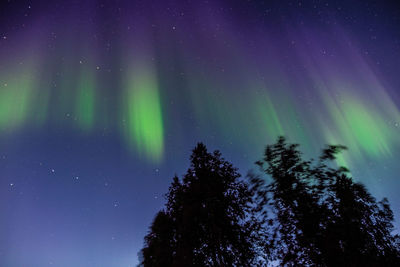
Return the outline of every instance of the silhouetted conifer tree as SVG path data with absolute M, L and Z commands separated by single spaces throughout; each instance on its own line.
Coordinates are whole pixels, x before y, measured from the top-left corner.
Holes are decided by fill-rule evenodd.
M 150 228 L 150 233 L 145 237 L 146 247 L 142 249 L 143 263 L 141 263 L 145 266 L 172 266 L 173 257 L 174 239 L 174 233 L 173 222 L 169 215 L 165 211 L 161 211 L 157 213 L 157 214 Z
M 195 148 L 191 156 L 191 166 L 181 180 L 175 177 L 170 187 L 167 197 L 168 202 L 164 211 L 160 211 L 155 218 L 148 234 L 145 239 L 145 246 L 142 251 L 144 266 L 186 266 L 254 266 L 256 262 L 256 250 L 257 232 L 259 228 L 257 219 L 250 220 L 253 205 L 253 196 L 246 183 L 240 180 L 240 176 L 237 170 L 228 162 L 224 160 L 219 152 L 209 153 L 204 145 L 200 143 Z

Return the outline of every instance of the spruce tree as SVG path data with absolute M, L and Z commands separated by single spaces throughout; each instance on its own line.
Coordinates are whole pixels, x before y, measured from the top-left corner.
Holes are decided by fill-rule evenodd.
M 220 152 L 209 153 L 204 145 L 200 143 L 194 149 L 190 159 L 192 164 L 182 179 L 175 177 L 168 192 L 166 208 L 158 213 L 145 240 L 145 246 L 143 250 L 144 266 L 254 266 L 256 258 L 256 220 L 249 220 L 253 204 L 253 196 L 246 183 L 240 179 L 240 174 L 231 164 L 222 158 Z

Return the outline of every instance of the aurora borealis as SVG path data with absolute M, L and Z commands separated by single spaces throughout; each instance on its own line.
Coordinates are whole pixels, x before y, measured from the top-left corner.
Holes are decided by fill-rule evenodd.
M 378 197 L 387 196 L 400 224 L 399 204 L 400 110 L 400 7 L 389 1 L 206 1 L 175 0 L 129 1 L 9 1 L 0 3 L 0 266 L 134 266 L 151 218 L 164 202 L 163 197 L 174 174 L 182 174 L 187 167 L 190 149 L 200 140 L 212 149 L 217 149 L 245 174 L 260 156 L 265 145 L 283 134 L 292 142 L 299 143 L 306 155 L 315 156 L 324 144 L 343 144 L 349 148 L 338 160 L 338 164 L 344 165 Z

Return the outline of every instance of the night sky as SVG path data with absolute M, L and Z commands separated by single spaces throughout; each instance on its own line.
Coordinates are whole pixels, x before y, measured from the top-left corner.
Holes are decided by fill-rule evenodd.
M 262 155 L 265 145 L 274 142 L 279 135 L 286 135 L 290 142 L 299 143 L 306 156 L 316 157 L 324 144 L 343 144 L 350 148 L 336 162 L 349 168 L 356 180 L 363 182 L 376 197 L 388 196 L 399 223 L 400 217 L 400 5 L 389 1 L 245 1 L 221 0 L 97 1 L 93 0 L 11 1 L 2 0 L 0 6 L 0 267 L 36 266 L 86 267 L 95 266 L 134 266 L 145 235 L 154 215 L 166 203 L 163 197 L 175 174 L 182 175 L 188 167 L 190 151 L 201 140 L 212 150 L 217 149 L 245 175 Z

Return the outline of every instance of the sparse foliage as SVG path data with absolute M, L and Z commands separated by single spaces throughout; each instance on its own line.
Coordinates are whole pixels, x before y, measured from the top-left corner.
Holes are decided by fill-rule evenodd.
M 261 169 L 273 179 L 270 183 L 258 177 L 253 177 L 252 182 L 259 195 L 266 200 L 263 205 L 269 206 L 276 216 L 268 218 L 273 221 L 270 231 L 272 233 L 264 243 L 271 257 L 281 261 L 284 266 L 390 266 L 399 263 L 399 248 L 395 241 L 397 237 L 392 235 L 393 228 L 393 214 L 386 199 L 377 202 L 362 184 L 354 181 L 349 175 L 347 169 L 342 167 L 336 168 L 332 161 L 346 147 L 340 146 L 329 146 L 325 149 L 317 162 L 303 160 L 297 145 L 287 144 L 285 139 L 281 137 L 276 144 L 267 146 L 263 160 L 257 162 Z

